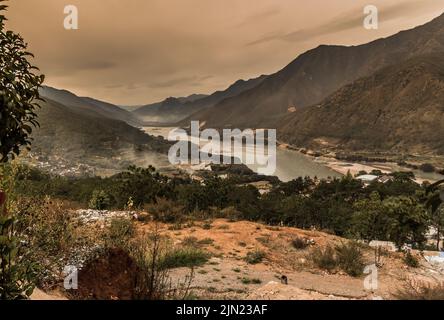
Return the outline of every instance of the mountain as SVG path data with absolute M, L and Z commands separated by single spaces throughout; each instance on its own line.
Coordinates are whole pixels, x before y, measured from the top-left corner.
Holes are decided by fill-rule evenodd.
M 172 123 L 179 122 L 197 112 L 212 107 L 223 100 L 237 95 L 256 86 L 262 82 L 266 77 L 265 75 L 249 80 L 239 80 L 225 90 L 216 92 L 208 96 L 194 95 L 184 98 L 169 98 L 161 102 L 144 106 L 133 112 L 144 121 L 164 123 Z
M 214 128 L 231 127 L 248 128 L 275 127 L 283 116 L 295 110 L 316 104 L 340 88 L 362 77 L 370 75 L 377 70 L 392 64 L 423 54 L 444 51 L 444 15 L 441 16 L 426 24 L 407 31 L 402 32 L 387 38 L 377 40 L 367 44 L 349 47 L 343 46 L 330 46 L 322 45 L 301 55 L 279 72 L 269 76 L 258 85 L 236 96 L 222 101 L 213 107 L 194 114 L 193 119 L 207 122 L 205 126 Z
M 141 125 L 141 121 L 130 112 L 123 109 L 112 104 L 86 97 L 80 97 L 66 90 L 61 90 L 45 86 L 41 90 L 41 95 L 42 97 L 59 103 L 65 106 L 77 108 L 90 116 L 95 116 L 101 118 L 105 117 L 106 118 L 123 121 L 135 126 Z
M 308 108 L 300 109 L 286 117 L 279 125 L 279 134 L 281 139 L 296 145 L 305 147 L 360 151 L 364 150 L 421 153 L 433 152 L 444 155 L 444 51 L 439 53 L 419 56 L 385 68 L 368 77 L 362 78 L 340 89 L 319 104 Z
M 162 139 L 148 135 L 140 130 L 122 121 L 104 117 L 98 117 L 97 114 L 86 112 L 81 108 L 69 107 L 47 98 L 37 111 L 39 128 L 34 129 L 32 136 L 34 140 L 32 144 L 32 152 L 47 156 L 52 156 L 82 163 L 88 163 L 109 162 L 114 166 L 113 156 L 123 160 L 125 152 L 146 152 L 154 154 L 167 154 L 170 144 Z

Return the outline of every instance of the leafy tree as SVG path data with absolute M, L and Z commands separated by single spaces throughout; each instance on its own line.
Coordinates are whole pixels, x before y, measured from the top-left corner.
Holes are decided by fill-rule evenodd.
M 31 141 L 32 126 L 37 126 L 35 109 L 39 106 L 40 99 L 38 91 L 45 77 L 32 73 L 37 69 L 27 61 L 33 55 L 26 51 L 26 44 L 21 36 L 4 28 L 6 19 L 3 13 L 7 8 L 3 0 L 0 0 L 0 162 L 5 163 L 19 154 L 21 145 L 29 148 Z M 20 252 L 21 248 L 19 235 L 15 231 L 16 217 L 8 212 L 8 205 L 5 192 L 0 189 L 0 299 L 17 299 L 29 297 L 33 290 L 33 274 Z
M 419 203 L 415 199 L 408 197 L 402 196 L 400 197 L 392 197 L 384 200 L 383 204 L 387 214 L 390 219 L 388 226 L 389 230 L 389 240 L 393 241 L 400 249 L 405 243 L 417 244 L 421 246 L 425 241 L 425 235 L 428 229 L 428 216 L 425 207 Z
M 444 189 L 440 189 L 441 186 L 444 185 L 444 180 L 443 180 L 429 186 L 426 191 L 427 197 L 426 202 L 426 207 L 430 210 L 431 216 L 432 225 L 436 228 L 437 232 L 437 250 L 440 250 L 440 241 L 442 230 L 444 230 L 444 209 L 443 205 L 444 201 Z
M 0 162 L 6 162 L 10 156 L 14 157 L 20 154 L 20 146 L 25 146 L 29 147 L 31 143 L 30 135 L 32 132 L 32 126 L 38 125 L 35 109 L 39 107 L 40 96 L 38 91 L 44 79 L 44 75 L 37 75 L 33 72 L 38 69 L 31 65 L 28 59 L 34 55 L 26 51 L 26 44 L 21 36 L 11 31 L 5 30 L 5 17 L 2 13 L 8 6 L 2 5 L 5 0 L 0 0 Z
M 373 192 L 368 199 L 364 199 L 357 202 L 354 204 L 355 214 L 353 215 L 352 228 L 351 232 L 354 237 L 368 241 L 377 240 L 387 240 L 388 236 L 387 225 L 389 218 L 386 213 L 380 196 L 377 192 Z

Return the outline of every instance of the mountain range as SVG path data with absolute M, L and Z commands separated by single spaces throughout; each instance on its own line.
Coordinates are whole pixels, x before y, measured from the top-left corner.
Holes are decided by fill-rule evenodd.
M 173 123 L 180 122 L 197 112 L 209 109 L 213 107 L 225 99 L 233 97 L 255 87 L 261 83 L 267 76 L 263 75 L 262 76 L 248 80 L 239 80 L 224 90 L 216 92 L 208 96 L 202 95 L 194 95 L 184 98 L 177 98 L 171 97 L 161 102 L 140 107 L 140 108 L 132 112 L 145 122 L 158 123 Z
M 387 38 L 377 40 L 367 44 L 356 46 L 333 46 L 322 45 L 301 55 L 283 69 L 269 76 L 252 89 L 243 92 L 238 95 L 220 102 L 213 107 L 193 114 L 192 118 L 206 123 L 207 127 L 222 128 L 226 127 L 247 128 L 276 127 L 285 115 L 295 110 L 313 106 L 344 86 L 362 77 L 369 76 L 381 68 L 404 61 L 415 56 L 444 51 L 444 15 L 441 16 L 426 24 L 407 31 L 402 32 Z
M 134 115 L 111 104 L 90 98 L 81 98 L 66 90 L 60 90 L 48 87 L 44 87 L 41 91 L 41 96 L 45 100 L 37 111 L 39 127 L 35 129 L 32 134 L 33 141 L 32 146 L 32 152 L 46 156 L 60 158 L 77 163 L 85 163 L 103 167 L 123 168 L 129 164 L 128 157 L 133 160 L 138 157 L 165 158 L 171 144 L 162 138 L 150 136 L 134 125 L 141 123 Z
M 224 90 L 208 95 L 195 95 L 179 98 L 170 97 L 161 102 L 137 107 L 120 107 L 91 98 L 79 97 L 67 91 L 44 87 L 41 94 L 48 100 L 40 114 L 47 127 L 40 130 L 40 135 L 48 137 L 58 130 L 55 126 L 63 124 L 70 136 L 79 135 L 78 145 L 94 145 L 101 141 L 108 145 L 118 141 L 124 141 L 128 144 L 154 144 L 153 150 L 167 148 L 157 145 L 158 141 L 135 128 L 145 125 L 163 125 L 188 127 L 191 120 L 199 120 L 207 128 L 277 128 L 279 140 L 300 147 L 351 151 L 398 152 L 415 153 L 422 152 L 444 154 L 444 59 L 444 14 L 424 25 L 358 46 L 343 46 L 323 45 L 302 54 L 277 73 L 248 80 L 239 80 Z M 57 117 L 59 124 L 51 123 L 51 116 Z M 95 136 L 92 142 L 88 141 L 90 133 Z M 90 132 L 92 126 L 96 133 Z
M 280 138 L 293 144 L 318 149 L 325 148 L 358 151 L 370 150 L 374 152 L 382 151 L 405 152 L 424 154 L 431 152 L 444 153 L 444 52 L 422 55 L 382 69 L 370 76 L 359 79 L 340 89 L 320 103 L 312 107 L 300 109 L 284 118 L 279 125 Z

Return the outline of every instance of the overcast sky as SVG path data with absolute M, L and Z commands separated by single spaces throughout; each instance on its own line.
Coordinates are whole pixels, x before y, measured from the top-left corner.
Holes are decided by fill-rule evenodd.
M 29 48 L 36 56 L 34 62 L 47 77 L 46 85 L 70 90 L 80 95 L 89 96 L 122 105 L 138 105 L 158 101 L 170 96 L 182 96 L 194 93 L 211 93 L 216 90 L 223 89 L 240 78 L 246 79 L 278 71 L 303 52 L 321 44 L 339 44 L 350 45 L 359 44 L 425 23 L 444 12 L 444 0 L 218 0 L 9 0 L 8 27 L 20 33 L 29 44 Z M 363 26 L 363 8 L 369 4 L 377 5 L 380 12 L 380 25 L 378 30 L 366 30 Z M 65 30 L 63 25 L 65 5 L 76 5 L 79 11 L 79 30 Z

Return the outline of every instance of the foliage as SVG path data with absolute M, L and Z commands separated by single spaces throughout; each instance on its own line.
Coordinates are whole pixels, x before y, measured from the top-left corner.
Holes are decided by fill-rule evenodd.
M 304 238 L 296 237 L 291 241 L 292 245 L 295 249 L 300 250 L 306 249 L 309 245 L 309 242 Z
M 444 283 L 440 283 L 436 285 L 433 285 L 429 283 L 422 282 L 406 281 L 403 287 L 395 293 L 395 297 L 400 300 L 444 300 Z
M 407 266 L 414 268 L 418 268 L 420 265 L 418 259 L 409 251 L 407 251 L 404 257 L 404 260 Z
M 124 248 L 129 241 L 135 234 L 135 228 L 133 223 L 131 220 L 123 218 L 115 218 L 111 220 L 111 221 L 107 235 L 107 245 L 113 247 L 119 248 Z
M 165 257 L 171 256 L 168 247 L 157 229 L 148 235 L 134 241 L 131 245 L 129 249 L 130 256 L 134 259 L 137 267 L 137 272 L 135 276 L 135 288 L 134 299 L 143 300 L 164 300 L 168 299 L 183 300 L 190 296 L 190 288 L 194 275 L 193 269 L 183 282 L 173 287 L 168 268 L 165 267 Z
M 5 0 L 1 0 L 0 3 L 0 107 L 0 162 L 6 162 L 10 157 L 14 157 L 20 154 L 20 147 L 25 146 L 29 147 L 31 143 L 30 135 L 34 127 L 38 125 L 35 109 L 39 107 L 39 101 L 41 101 L 39 94 L 39 88 L 43 82 L 45 76 L 33 74 L 36 69 L 28 60 L 34 56 L 27 51 L 27 46 L 22 37 L 12 31 L 5 30 L 5 16 L 1 13 L 8 7 L 2 4 Z
M 208 253 L 200 249 L 193 247 L 180 247 L 172 250 L 162 257 L 160 264 L 162 268 L 167 269 L 172 269 L 176 268 L 187 267 L 191 268 L 203 265 L 207 262 L 210 257 Z
M 349 276 L 356 277 L 362 275 L 365 265 L 363 261 L 363 255 L 361 247 L 358 243 L 354 242 L 349 242 L 347 243 L 342 243 L 335 248 L 338 263 L 342 270 L 344 270 Z
M 332 246 L 328 246 L 323 249 L 319 247 L 313 249 L 309 257 L 310 259 L 314 264 L 316 266 L 321 269 L 324 269 L 330 271 L 334 270 L 338 265 L 338 263 L 335 254 L 335 250 Z
M 180 205 L 170 200 L 162 198 L 159 198 L 155 204 L 152 204 L 147 207 L 147 211 L 152 215 L 155 221 L 167 223 L 178 223 L 183 222 L 185 217 L 184 214 L 184 208 Z
M 20 243 L 20 239 L 14 230 L 15 220 L 11 215 L 0 215 L 0 300 L 8 300 L 25 299 L 31 295 L 34 289 L 35 271 L 34 266 L 26 261 L 21 254 L 23 247 Z
M 257 264 L 261 263 L 266 256 L 266 254 L 264 251 L 260 250 L 254 250 L 256 251 L 252 251 L 248 252 L 245 258 L 245 261 L 250 264 Z
M 91 199 L 89 203 L 89 208 L 97 210 L 104 210 L 110 208 L 111 203 L 109 195 L 106 192 L 102 190 L 94 190 Z

